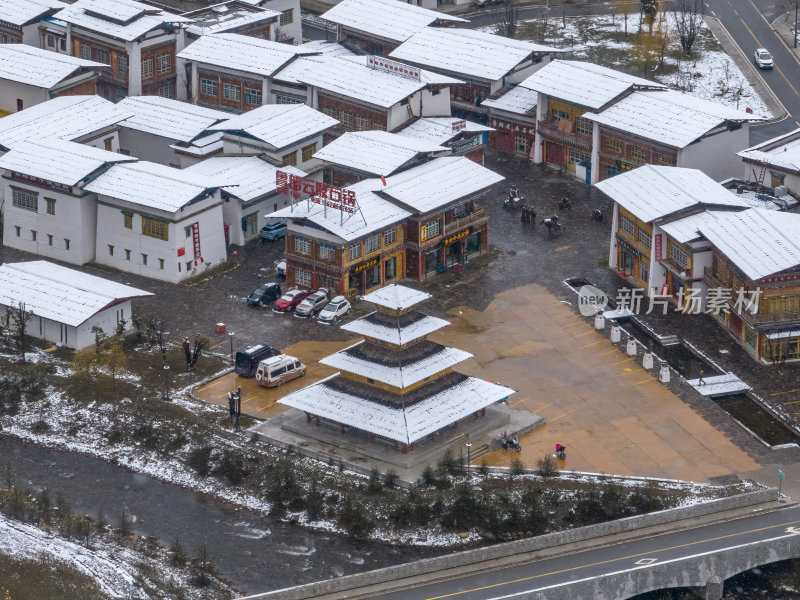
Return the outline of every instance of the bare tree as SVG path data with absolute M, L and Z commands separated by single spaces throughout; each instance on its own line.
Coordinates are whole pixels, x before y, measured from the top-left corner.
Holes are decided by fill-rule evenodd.
M 519 9 L 516 4 L 516 0 L 505 0 L 502 7 L 497 12 L 497 21 L 495 27 L 497 34 L 509 38 L 515 38 L 519 24 Z
M 675 22 L 675 26 L 679 42 L 684 52 L 687 56 L 691 56 L 693 46 L 702 26 L 706 8 L 704 0 L 672 0 L 671 7 L 671 13 Z
M 23 302 L 19 302 L 18 304 L 9 306 L 7 309 L 8 322 L 19 349 L 22 362 L 25 362 L 25 352 L 27 347 L 26 343 L 27 325 L 33 316 L 33 312 L 27 311 Z
M 615 0 L 614 8 L 622 15 L 624 26 L 625 37 L 628 38 L 628 21 L 632 11 L 632 6 L 629 0 Z

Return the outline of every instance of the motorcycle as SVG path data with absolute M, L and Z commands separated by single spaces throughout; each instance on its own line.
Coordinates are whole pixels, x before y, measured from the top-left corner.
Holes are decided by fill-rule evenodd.
M 557 458 L 561 460 L 565 460 L 566 458 L 566 447 L 562 445 L 558 445 L 556 449 L 556 454 Z
M 521 447 L 518 440 L 517 436 L 508 436 L 504 435 L 501 439 L 501 444 L 504 450 L 513 450 L 517 452 L 521 452 Z

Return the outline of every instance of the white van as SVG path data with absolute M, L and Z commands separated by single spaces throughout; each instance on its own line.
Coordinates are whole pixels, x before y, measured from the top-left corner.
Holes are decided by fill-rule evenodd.
M 281 386 L 285 382 L 305 375 L 306 371 L 306 366 L 300 362 L 297 358 L 282 354 L 260 361 L 256 374 L 256 379 L 260 385 L 268 388 Z

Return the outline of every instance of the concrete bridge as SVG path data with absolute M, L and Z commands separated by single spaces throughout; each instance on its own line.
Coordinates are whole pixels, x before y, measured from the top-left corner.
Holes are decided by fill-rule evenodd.
M 701 597 L 710 600 L 721 598 L 725 580 L 741 572 L 776 561 L 800 557 L 800 508 L 778 498 L 777 489 L 754 492 L 683 508 L 664 511 L 444 556 L 330 580 L 249 596 L 245 600 L 303 600 L 309 598 L 332 600 L 369 598 L 383 600 L 437 600 L 445 598 L 456 600 L 622 600 L 650 591 L 672 588 L 695 588 Z

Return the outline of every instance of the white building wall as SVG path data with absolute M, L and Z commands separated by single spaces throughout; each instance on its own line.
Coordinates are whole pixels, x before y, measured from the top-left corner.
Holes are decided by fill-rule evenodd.
M 25 84 L 5 79 L 0 79 L 0 109 L 11 113 L 17 112 L 18 106 L 18 100 L 21 100 L 23 109 L 36 105 L 49 99 L 48 89 L 44 88 Z
M 421 90 L 421 116 L 426 117 L 446 117 L 451 116 L 450 91 L 450 87 L 442 87 L 438 94 L 434 95 L 427 89 Z
M 35 22 L 22 27 L 22 42 L 26 45 L 36 47 L 40 47 L 39 22 Z
M 178 141 L 127 127 L 122 124 L 119 129 L 119 137 L 120 149 L 132 156 L 145 160 L 179 168 L 180 164 L 173 149 L 168 146 Z
M 419 94 L 415 94 L 415 96 L 410 100 L 409 105 L 394 104 L 388 111 L 387 118 L 387 131 L 393 131 L 412 119 L 415 115 L 419 116 L 419 103 L 414 101 Z M 409 112 L 408 105 L 412 107 L 413 114 Z
M 511 73 L 504 77 L 504 81 L 500 82 L 506 86 L 518 84 L 536 72 L 549 63 L 552 59 L 552 55 L 546 53 L 540 62 L 532 63 Z M 492 87 L 494 88 L 494 83 Z
M 735 176 L 740 170 L 741 159 L 735 153 L 749 147 L 749 123 L 745 123 L 740 129 L 709 136 L 678 151 L 677 167 L 695 168 L 702 171 L 717 182 Z
M 303 42 L 301 22 L 300 0 L 261 0 L 258 5 L 265 8 L 281 12 L 292 9 L 292 24 L 277 25 L 282 33 L 293 38 L 293 44 L 297 45 Z
M 6 246 L 74 264 L 84 264 L 94 258 L 96 223 L 96 195 L 88 193 L 81 198 L 64 193 L 34 186 L 20 182 L 3 179 L 3 190 L 5 198 L 3 241 Z M 16 188 L 38 194 L 38 208 L 36 212 L 14 206 L 12 188 Z M 45 198 L 55 199 L 55 215 L 47 214 L 47 203 Z M 37 233 L 34 241 L 32 231 Z M 69 250 L 65 245 L 69 239 Z M 48 236 L 52 236 L 52 244 Z
M 213 196 L 172 214 L 164 213 L 102 195 L 98 204 L 98 222 L 104 225 L 98 229 L 96 247 L 96 262 L 128 272 L 136 273 L 149 277 L 175 283 L 227 259 L 224 235 L 222 203 L 218 190 Z M 142 214 L 170 221 L 167 241 L 142 235 Z M 201 255 L 203 259 L 195 267 L 192 234 L 186 235 L 185 228 L 196 222 L 199 224 Z M 123 211 L 134 212 L 132 229 L 124 228 Z M 108 246 L 113 246 L 113 253 Z M 183 255 L 178 254 L 182 248 Z M 130 251 L 129 259 L 126 250 Z
M 539 93 L 538 98 L 536 112 L 536 121 L 544 121 L 549 109 L 548 102 L 548 98 L 546 95 Z M 537 126 L 533 151 L 533 162 L 539 164 L 543 162 L 543 149 L 542 144 L 543 140 Z M 615 205 L 615 217 L 617 209 Z
M 106 149 L 113 152 L 120 152 L 119 132 L 116 124 L 113 126 L 99 130 L 73 140 L 72 141 L 101 149 Z M 109 147 L 107 148 L 106 141 L 109 140 Z
M 618 267 L 616 234 L 618 229 L 619 211 L 618 205 L 615 201 L 613 209 L 611 233 L 610 238 L 610 242 L 608 264 L 611 269 L 615 269 Z

